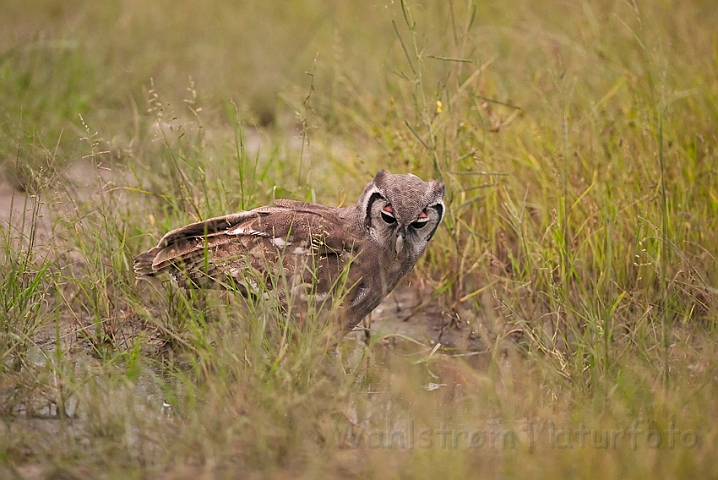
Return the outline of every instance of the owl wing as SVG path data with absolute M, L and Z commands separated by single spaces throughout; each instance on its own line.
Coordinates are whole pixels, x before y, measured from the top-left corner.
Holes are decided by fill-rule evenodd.
M 210 219 L 202 222 L 197 222 L 167 233 L 154 248 L 136 257 L 134 269 L 139 278 L 149 278 L 167 272 L 180 286 L 213 288 L 234 285 L 245 293 L 257 288 L 258 283 L 269 285 L 267 278 L 281 266 L 284 273 L 291 275 L 294 283 L 312 283 L 317 291 L 328 291 L 336 275 L 350 255 L 357 252 L 356 235 L 342 226 L 339 209 L 306 203 L 283 200 L 272 206 Z
M 198 250 L 204 251 L 205 246 L 221 244 L 232 238 L 227 235 L 228 231 L 247 226 L 246 231 L 252 231 L 249 227 L 257 217 L 261 215 L 260 211 L 254 210 L 209 219 L 205 221 L 193 223 L 171 231 L 164 235 L 157 246 L 137 256 L 134 262 L 134 271 L 139 278 L 154 276 L 161 273 L 165 273 L 166 269 L 175 263 L 196 254 Z

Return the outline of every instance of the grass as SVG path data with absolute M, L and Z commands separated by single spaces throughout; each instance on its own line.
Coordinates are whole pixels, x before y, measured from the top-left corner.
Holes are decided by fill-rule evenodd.
M 576 3 L 511 1 L 493 5 L 455 2 L 291 2 L 276 6 L 242 2 L 64 3 L 36 0 L 0 6 L 0 263 L 0 416 L 0 473 L 7 478 L 113 478 L 356 477 L 397 478 L 468 477 L 478 471 L 499 477 L 715 477 L 716 437 L 718 184 L 716 174 L 718 103 L 718 19 L 712 1 L 607 1 Z M 379 167 L 444 181 L 448 216 L 403 289 L 415 297 L 416 314 L 402 323 L 390 297 L 371 336 L 351 335 L 340 344 L 338 358 L 324 354 L 333 339 L 323 316 L 311 311 L 300 322 L 288 321 L 277 300 L 254 301 L 219 292 L 183 294 L 134 282 L 131 260 L 171 229 L 196 220 L 291 198 L 335 205 L 351 204 Z

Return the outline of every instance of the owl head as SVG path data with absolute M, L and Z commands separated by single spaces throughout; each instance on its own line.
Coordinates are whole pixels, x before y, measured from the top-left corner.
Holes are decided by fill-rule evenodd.
M 381 170 L 365 188 L 357 204 L 363 217 L 363 225 L 370 237 L 399 260 L 414 263 L 423 252 L 442 220 L 445 209 L 443 199 L 445 188 L 443 183 L 436 181 L 425 182 L 413 174 L 394 174 Z

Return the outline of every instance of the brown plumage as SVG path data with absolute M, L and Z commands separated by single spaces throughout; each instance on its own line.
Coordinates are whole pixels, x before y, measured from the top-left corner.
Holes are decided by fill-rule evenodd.
M 235 289 L 246 295 L 260 294 L 269 290 L 278 290 L 282 298 L 328 300 L 343 291 L 346 295 L 342 301 L 342 325 L 348 331 L 376 307 L 414 265 L 443 218 L 443 183 L 423 181 L 413 175 L 393 175 L 381 170 L 366 187 L 356 204 L 343 208 L 287 200 L 277 200 L 274 205 L 194 223 L 167 233 L 154 248 L 136 257 L 134 270 L 139 278 L 147 278 L 166 273 L 182 288 L 222 288 Z

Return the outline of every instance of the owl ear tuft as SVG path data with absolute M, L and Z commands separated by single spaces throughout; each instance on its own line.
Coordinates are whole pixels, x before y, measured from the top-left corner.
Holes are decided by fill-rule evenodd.
M 377 184 L 382 183 L 385 181 L 387 176 L 391 175 L 390 173 L 385 170 L 382 169 L 377 172 L 373 180 L 373 183 Z

